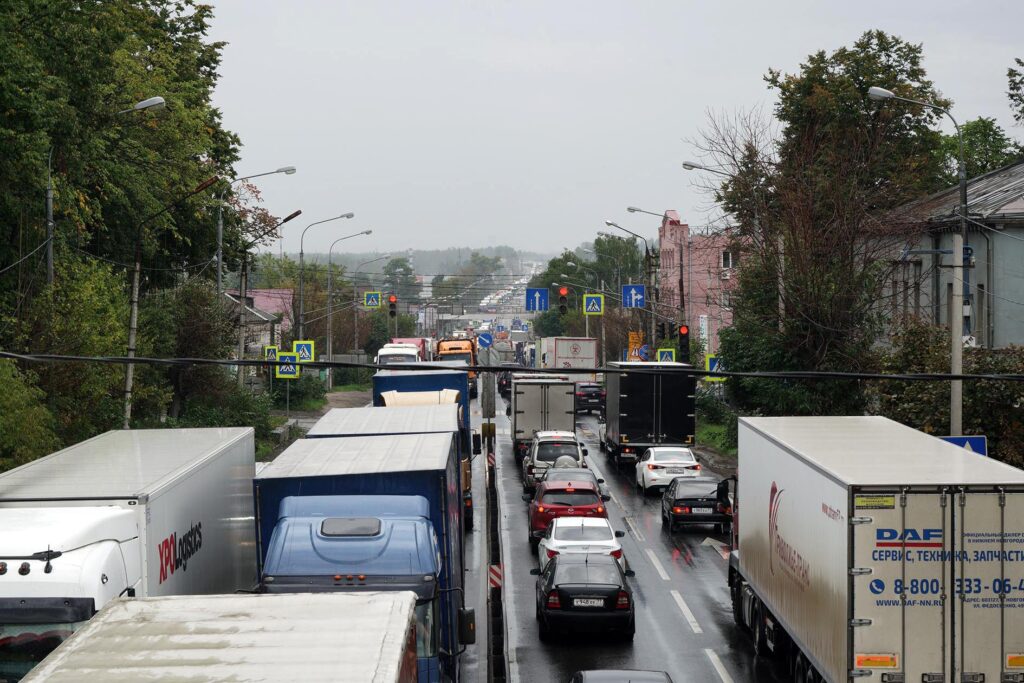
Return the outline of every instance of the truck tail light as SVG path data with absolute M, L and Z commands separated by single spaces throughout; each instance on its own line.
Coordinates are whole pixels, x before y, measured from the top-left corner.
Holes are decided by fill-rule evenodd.
M 630 601 L 628 593 L 624 591 L 619 591 L 616 602 L 616 609 L 629 609 L 630 605 Z
M 545 512 L 545 508 L 542 506 L 538 506 L 537 511 L 539 513 L 543 513 Z
M 557 591 L 552 590 L 554 591 L 550 591 L 547 597 L 546 605 L 548 609 L 560 609 L 561 607 L 560 600 Z
M 622 555 L 622 551 L 621 549 L 611 550 L 610 554 L 613 558 L 617 559 L 621 559 Z
M 465 507 L 467 508 L 471 508 L 473 504 L 471 498 L 466 498 L 464 502 L 465 502 Z
M 559 552 L 555 550 L 551 549 L 547 549 L 546 554 L 549 559 L 553 558 L 559 554 Z

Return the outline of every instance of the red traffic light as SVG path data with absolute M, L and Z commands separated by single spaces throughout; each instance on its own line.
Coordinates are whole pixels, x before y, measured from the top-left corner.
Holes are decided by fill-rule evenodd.
M 683 336 L 688 335 L 689 329 L 687 325 L 680 325 L 678 329 L 680 335 Z
M 388 302 L 393 304 L 397 302 L 397 296 L 393 294 L 392 294 L 388 296 Z
M 567 296 L 569 292 L 569 288 L 565 286 L 561 286 L 558 291 L 560 296 Z

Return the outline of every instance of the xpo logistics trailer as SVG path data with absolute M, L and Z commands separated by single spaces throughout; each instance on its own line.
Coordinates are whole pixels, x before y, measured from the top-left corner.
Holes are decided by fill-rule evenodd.
M 456 435 L 451 433 L 428 434 L 301 439 L 289 447 L 254 479 L 258 556 L 260 564 L 260 591 L 271 593 L 321 592 L 413 591 L 417 596 L 416 611 L 417 625 L 424 635 L 418 641 L 419 682 L 460 681 L 459 656 L 463 645 L 474 642 L 474 611 L 465 609 L 463 544 Z
M 729 574 L 735 619 L 751 629 L 756 654 L 786 657 L 797 681 L 908 683 L 1010 683 L 1024 680 L 1024 472 L 881 417 L 773 417 L 740 419 L 737 512 Z
M 25 683 L 80 683 L 84 681 L 161 681 L 283 683 L 414 683 L 416 679 L 415 594 L 404 591 L 392 593 L 186 596 L 114 601 L 53 653 L 25 679 Z
M 154 596 L 227 592 L 252 587 L 255 577 L 253 506 L 249 492 L 254 471 L 254 434 L 251 428 L 112 430 L 0 475 L 0 679 L 20 676 L 107 603 L 120 596 Z

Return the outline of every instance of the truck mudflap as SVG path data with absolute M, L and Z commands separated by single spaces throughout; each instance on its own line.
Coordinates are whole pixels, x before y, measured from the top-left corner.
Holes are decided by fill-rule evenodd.
M 853 560 L 849 580 L 853 597 L 849 625 L 850 659 L 847 674 L 851 677 L 893 681 L 986 681 L 999 682 L 1024 681 L 1024 534 L 1019 523 L 1024 517 L 1024 491 L 987 487 L 950 487 L 935 491 L 904 490 L 857 492 L 852 496 L 849 526 Z

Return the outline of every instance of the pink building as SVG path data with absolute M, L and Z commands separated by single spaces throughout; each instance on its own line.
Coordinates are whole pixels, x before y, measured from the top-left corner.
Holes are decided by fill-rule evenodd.
M 691 232 L 688 224 L 682 223 L 676 210 L 667 210 L 659 230 L 660 259 L 658 271 L 659 313 L 686 322 L 690 327 L 691 339 L 700 336 L 708 353 L 717 353 L 719 345 L 718 336 L 720 328 L 729 326 L 732 320 L 731 294 L 736 282 L 737 255 L 731 250 L 729 237 L 721 233 Z

